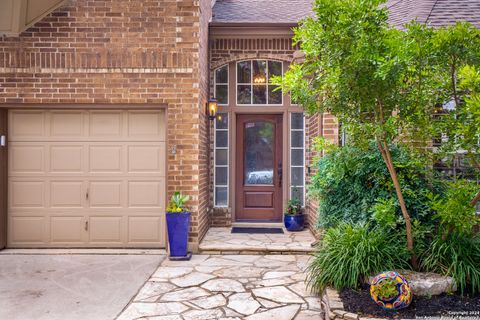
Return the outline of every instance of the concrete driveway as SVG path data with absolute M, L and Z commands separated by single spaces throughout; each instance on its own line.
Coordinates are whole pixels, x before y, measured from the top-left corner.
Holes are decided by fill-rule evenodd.
M 150 276 L 164 259 L 163 255 L 7 255 L 1 254 L 0 259 L 0 319 L 19 320 L 47 320 L 63 319 L 73 320 L 77 319 L 102 320 L 114 319 L 137 293 Z

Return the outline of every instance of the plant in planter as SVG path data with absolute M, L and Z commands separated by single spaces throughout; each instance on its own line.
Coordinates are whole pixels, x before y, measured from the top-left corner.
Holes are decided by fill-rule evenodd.
M 189 260 L 192 254 L 188 252 L 188 237 L 189 233 L 191 212 L 186 209 L 185 204 L 189 200 L 189 196 L 184 196 L 179 192 L 175 192 L 172 196 L 166 211 L 166 220 L 168 232 L 169 249 L 170 253 L 169 260 Z
M 412 291 L 406 279 L 398 273 L 393 271 L 388 271 L 378 275 L 372 280 L 370 290 L 370 295 L 377 305 L 387 310 L 399 310 L 408 307 L 412 301 L 413 297 Z
M 284 216 L 284 222 L 285 228 L 289 231 L 298 231 L 303 230 L 304 227 L 305 217 L 302 210 L 301 202 L 297 199 L 292 199 L 288 201 Z

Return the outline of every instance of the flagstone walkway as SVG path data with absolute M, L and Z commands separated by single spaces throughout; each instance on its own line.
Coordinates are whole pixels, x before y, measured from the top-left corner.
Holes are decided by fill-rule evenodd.
M 237 319 L 256 320 L 287 320 L 324 319 L 319 297 L 306 289 L 304 271 L 311 256 L 304 255 L 194 255 L 191 261 L 177 262 L 165 260 L 123 312 L 119 315 L 118 320 L 146 319 L 167 320 Z

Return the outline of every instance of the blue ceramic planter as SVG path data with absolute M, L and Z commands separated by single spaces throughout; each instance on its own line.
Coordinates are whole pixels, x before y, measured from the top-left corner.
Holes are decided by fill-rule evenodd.
M 170 257 L 183 257 L 187 256 L 188 246 L 188 240 L 191 212 L 181 212 L 179 213 L 166 213 L 166 218 L 168 233 L 168 237 L 170 252 Z
M 303 214 L 295 215 L 291 215 L 285 214 L 284 217 L 284 222 L 285 228 L 289 231 L 300 231 L 304 229 L 305 215 Z

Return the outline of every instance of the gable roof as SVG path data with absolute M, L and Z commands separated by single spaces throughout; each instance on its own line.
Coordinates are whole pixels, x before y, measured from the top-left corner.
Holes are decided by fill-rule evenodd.
M 416 18 L 421 23 L 427 23 L 433 26 L 441 26 L 453 24 L 457 21 L 468 21 L 478 28 L 480 28 L 480 0 L 389 0 L 386 5 L 390 13 L 390 22 L 394 25 L 401 26 Z
M 312 4 L 313 0 L 217 0 L 213 8 L 212 23 L 217 24 L 221 24 L 225 23 L 232 24 L 287 24 L 296 25 L 298 21 L 308 16 L 313 14 L 312 9 Z
M 212 24 L 272 24 L 295 25 L 300 20 L 312 14 L 312 4 L 313 0 L 216 0 L 213 10 Z M 452 24 L 458 21 L 468 21 L 480 29 L 480 0 L 388 0 L 386 5 L 390 13 L 390 21 L 393 25 L 401 26 L 410 21 L 416 19 L 422 23 L 428 23 L 434 26 L 438 26 Z

